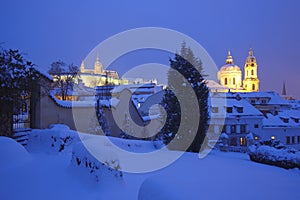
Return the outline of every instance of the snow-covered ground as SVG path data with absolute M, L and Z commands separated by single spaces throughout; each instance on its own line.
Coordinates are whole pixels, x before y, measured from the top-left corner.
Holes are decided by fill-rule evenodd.
M 228 153 L 213 151 L 206 157 L 200 160 L 198 154 L 184 153 L 177 161 L 162 169 L 147 173 L 133 173 L 123 172 L 121 177 L 116 177 L 114 173 L 105 170 L 105 166 L 99 169 L 106 174 L 100 174 L 98 181 L 86 170 L 77 166 L 74 156 L 82 157 L 84 150 L 77 141 L 75 133 L 62 126 L 46 130 L 34 130 L 29 137 L 29 141 L 27 149 L 8 138 L 0 137 L 0 199 L 7 200 L 13 199 L 48 200 L 75 200 L 79 199 L 90 200 L 113 199 L 139 199 L 143 200 L 154 199 L 251 199 L 300 199 L 300 169 L 287 170 L 272 166 L 251 162 L 247 154 L 233 153 Z M 127 150 L 140 153 L 155 149 L 153 142 L 141 141 L 130 141 L 110 138 L 114 143 Z M 68 137 L 63 150 L 59 152 L 63 139 L 70 135 L 74 135 L 73 140 Z M 94 136 L 84 135 L 85 139 L 92 139 L 103 136 Z M 122 169 L 122 161 L 127 158 L 121 158 L 119 163 Z M 87 156 L 86 160 L 93 160 Z M 166 152 L 164 156 L 169 156 Z M 61 140 L 54 139 L 55 137 Z

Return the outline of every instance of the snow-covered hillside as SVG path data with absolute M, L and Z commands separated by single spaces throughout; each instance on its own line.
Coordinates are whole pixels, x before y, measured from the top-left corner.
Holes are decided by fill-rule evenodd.
M 300 186 L 300 173 L 299 169 L 287 170 L 272 166 L 251 162 L 247 154 L 233 153 L 228 153 L 213 151 L 203 159 L 199 159 L 198 154 L 186 153 L 175 162 L 163 169 L 148 173 L 134 173 L 122 172 L 122 176 L 118 177 L 104 166 L 99 169 L 101 173 L 92 173 L 84 169 L 85 163 L 79 167 L 74 159 L 74 154 L 81 158 L 85 156 L 88 161 L 86 166 L 97 166 L 88 163 L 92 160 L 97 163 L 84 149 L 74 132 L 62 126 L 44 130 L 35 130 L 31 132 L 27 149 L 8 138 L 0 137 L 0 199 L 11 200 L 17 199 L 44 200 L 65 200 L 70 199 L 75 200 L 128 199 L 138 199 L 142 200 L 155 199 L 254 199 L 283 199 L 296 200 L 300 199 L 300 194 L 298 190 Z M 127 140 L 110 138 L 113 142 L 122 148 L 132 152 L 143 153 L 156 150 L 152 142 Z M 103 152 L 107 155 L 113 155 L 113 160 L 118 160 L 121 168 L 125 158 L 119 158 L 107 150 Z M 82 135 L 85 140 L 92 140 L 102 136 Z M 63 150 L 59 151 L 65 137 L 68 137 Z M 99 175 L 98 182 L 91 173 Z M 116 172 L 121 172 L 115 167 Z

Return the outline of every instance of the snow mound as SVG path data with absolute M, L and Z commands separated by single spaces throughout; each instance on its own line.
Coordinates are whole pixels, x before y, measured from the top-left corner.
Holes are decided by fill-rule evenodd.
M 121 169 L 120 163 L 117 154 L 113 152 L 113 150 L 109 147 L 99 145 L 102 141 L 97 140 L 97 138 L 92 139 L 87 139 L 84 143 L 79 142 L 73 147 L 71 164 L 70 166 L 74 171 L 78 172 L 77 175 L 82 176 L 78 178 L 84 178 L 96 183 L 104 180 L 119 179 L 123 177 L 123 173 L 120 171 Z M 87 145 L 89 149 L 87 150 L 85 145 Z
M 0 136 L 0 144 L 1 148 L 0 155 L 0 159 L 1 163 L 0 168 L 3 168 L 15 166 L 23 163 L 27 161 L 31 158 L 29 154 L 23 146 L 12 139 L 7 137 L 4 137 Z
M 28 136 L 28 142 L 27 147 L 26 147 L 29 152 L 38 152 L 53 153 L 66 152 L 70 152 L 72 148 L 72 145 L 80 140 L 80 139 L 77 132 L 72 130 L 67 126 L 62 124 L 52 124 L 49 129 L 45 129 L 41 130 L 39 129 L 35 129 L 30 132 Z

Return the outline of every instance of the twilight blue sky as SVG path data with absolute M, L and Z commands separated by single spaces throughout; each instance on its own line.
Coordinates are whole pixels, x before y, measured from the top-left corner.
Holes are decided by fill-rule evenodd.
M 60 59 L 68 63 L 73 63 L 79 65 L 81 60 L 100 42 L 113 35 L 126 30 L 139 27 L 154 26 L 174 29 L 190 36 L 200 43 L 208 52 L 219 67 L 224 63 L 228 48 L 231 49 L 236 63 L 242 68 L 249 48 L 253 48 L 259 67 L 259 77 L 261 81 L 261 91 L 274 90 L 281 93 L 283 79 L 285 80 L 288 94 L 300 99 L 300 68 L 298 59 L 300 54 L 300 0 L 225 0 L 165 1 L 159 0 L 145 1 L 137 0 L 127 1 L 75 0 L 71 1 L 61 0 L 47 0 L 43 1 L 35 0 L 22 1 L 12 0 L 1 0 L 0 7 L 0 42 L 4 47 L 19 49 L 26 54 L 26 58 L 40 66 L 47 67 L 51 62 Z M 168 65 L 168 59 L 148 57 L 143 60 L 140 56 L 136 56 L 140 63 L 155 62 L 163 62 Z M 124 68 L 135 65 L 130 58 L 119 63 Z

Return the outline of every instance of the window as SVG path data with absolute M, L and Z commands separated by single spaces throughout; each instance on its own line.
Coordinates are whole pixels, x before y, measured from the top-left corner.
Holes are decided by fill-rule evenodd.
M 246 133 L 246 125 L 240 125 L 240 133 Z
M 282 120 L 284 123 L 288 123 L 289 121 L 289 119 L 287 118 L 282 118 Z
M 262 99 L 261 102 L 262 104 L 266 104 L 266 100 L 264 99 Z
M 240 137 L 240 146 L 246 146 L 246 138 L 244 137 Z
M 226 77 L 224 80 L 224 84 L 227 85 L 228 83 L 228 81 Z
M 237 146 L 237 138 L 233 137 L 234 138 L 230 138 L 230 146 Z
M 255 104 L 256 100 L 255 99 L 251 99 L 250 102 L 251 104 Z
M 212 112 L 214 113 L 218 113 L 218 107 L 212 107 Z
M 252 90 L 255 90 L 255 84 L 252 84 Z
M 226 125 L 219 127 L 222 128 L 222 133 L 227 133 L 226 130 Z
M 294 118 L 295 123 L 299 123 L 299 118 Z
M 257 136 L 254 137 L 255 140 L 259 140 L 259 137 Z
M 295 137 L 293 135 L 291 138 L 291 143 L 294 144 L 295 144 Z
M 251 75 L 254 75 L 254 70 L 251 70 Z
M 259 126 L 260 125 L 256 124 L 255 123 L 254 128 L 259 128 Z
M 290 137 L 288 136 L 286 136 L 286 144 L 290 144 Z
M 236 125 L 232 125 L 230 126 L 231 130 L 231 133 L 236 133 Z
M 232 113 L 232 107 L 226 107 L 227 114 L 228 113 Z
M 233 78 L 233 83 L 235 86 L 236 83 L 235 78 Z
M 300 144 L 300 136 L 298 136 L 298 144 Z
M 237 107 L 237 112 L 239 113 L 243 113 L 243 107 Z

